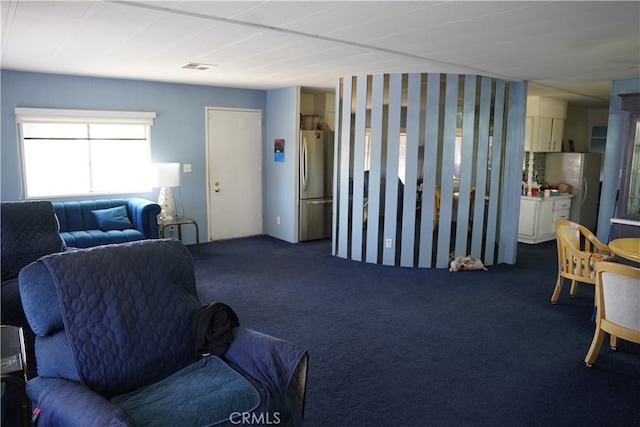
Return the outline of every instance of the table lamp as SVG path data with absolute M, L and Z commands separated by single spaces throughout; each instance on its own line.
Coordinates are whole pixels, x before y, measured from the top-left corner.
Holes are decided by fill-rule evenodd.
M 171 191 L 171 187 L 178 187 L 180 184 L 180 163 L 155 163 L 153 165 L 154 181 L 155 187 L 162 187 L 159 194 L 158 203 L 161 207 L 160 218 L 162 220 L 172 220 L 176 212 L 174 199 Z

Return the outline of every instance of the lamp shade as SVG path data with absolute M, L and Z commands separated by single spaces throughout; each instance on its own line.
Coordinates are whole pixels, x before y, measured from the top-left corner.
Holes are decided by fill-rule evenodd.
M 180 186 L 180 163 L 154 163 L 152 166 L 153 187 L 176 187 Z

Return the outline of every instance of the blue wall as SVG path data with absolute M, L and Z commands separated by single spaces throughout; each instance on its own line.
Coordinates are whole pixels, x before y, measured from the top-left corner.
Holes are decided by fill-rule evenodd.
M 32 73 L 1 70 L 1 190 L 0 197 L 2 201 L 20 200 L 23 196 L 20 192 L 18 145 L 14 107 L 139 111 L 151 111 L 157 114 L 152 131 L 151 161 L 191 163 L 193 172 L 181 174 L 181 186 L 174 193 L 179 213 L 195 218 L 200 223 L 200 240 L 204 243 L 208 238 L 207 222 L 206 147 L 206 107 L 241 108 L 266 110 L 266 91 L 153 82 Z M 183 239 L 187 244 L 195 243 L 195 234 L 190 227 L 184 227 Z M 151 193 L 134 195 L 156 200 L 158 195 L 158 188 Z M 271 146 L 271 152 L 263 150 L 266 156 L 274 152 Z M 59 165 L 66 168 L 71 165 Z
M 297 242 L 297 198 L 299 121 L 300 87 L 290 87 L 276 90 L 269 90 L 267 94 L 265 156 L 266 156 L 263 170 L 264 184 L 264 200 L 263 221 L 265 234 L 293 243 Z M 285 143 L 284 162 L 274 162 L 274 139 L 284 139 Z M 280 224 L 276 223 L 279 216 Z

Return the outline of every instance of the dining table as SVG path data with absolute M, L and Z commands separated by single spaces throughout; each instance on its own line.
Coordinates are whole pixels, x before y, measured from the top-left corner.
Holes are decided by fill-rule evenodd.
M 640 263 L 640 237 L 634 238 L 621 238 L 615 239 L 609 242 L 608 246 L 610 250 L 616 254 L 616 255 L 632 261 Z

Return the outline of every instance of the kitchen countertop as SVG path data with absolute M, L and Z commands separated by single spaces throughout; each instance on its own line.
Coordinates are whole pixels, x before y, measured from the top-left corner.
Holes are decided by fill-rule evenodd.
M 562 195 L 554 196 L 546 197 L 546 198 L 538 196 L 521 196 L 521 199 L 528 200 L 538 201 L 547 200 L 555 200 L 571 198 L 575 195 L 572 194 L 560 194 Z

